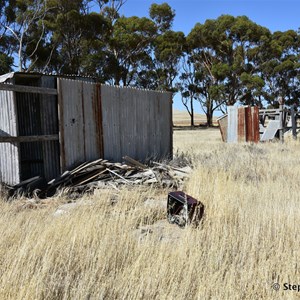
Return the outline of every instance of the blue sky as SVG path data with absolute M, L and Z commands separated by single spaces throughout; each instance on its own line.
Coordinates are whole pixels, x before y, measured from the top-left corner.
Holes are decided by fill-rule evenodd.
M 296 30 L 300 27 L 300 0 L 168 0 L 162 1 L 140 0 L 127 0 L 127 1 L 120 12 L 127 16 L 148 16 L 149 8 L 153 2 L 160 4 L 166 2 L 175 10 L 176 15 L 173 28 L 175 30 L 182 31 L 187 35 L 197 22 L 204 23 L 206 19 L 214 19 L 223 14 L 229 14 L 235 16 L 246 15 L 253 21 L 268 28 L 272 31 L 293 29 Z
M 126 16 L 149 16 L 148 11 L 152 3 L 156 3 L 160 4 L 166 2 L 174 9 L 176 14 L 173 26 L 173 30 L 182 31 L 187 35 L 197 22 L 204 23 L 206 19 L 215 19 L 224 14 L 229 14 L 235 16 L 245 15 L 258 24 L 266 27 L 272 31 L 283 31 L 291 29 L 296 30 L 300 29 L 300 0 L 168 0 L 162 1 L 140 0 L 127 0 L 120 13 Z M 177 95 L 174 100 L 174 108 L 184 110 L 179 97 Z M 199 107 L 195 108 L 200 111 Z

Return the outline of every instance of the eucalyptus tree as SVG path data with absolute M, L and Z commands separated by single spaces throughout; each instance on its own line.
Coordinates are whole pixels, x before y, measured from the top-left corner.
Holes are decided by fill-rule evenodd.
M 6 46 L 10 47 L 17 56 L 18 68 L 19 71 L 27 71 L 32 69 L 38 58 L 37 53 L 39 48 L 43 43 L 46 37 L 45 23 L 44 22 L 47 14 L 51 8 L 47 6 L 47 0 L 13 0 L 9 1 L 1 1 L 1 35 L 11 42 L 9 46 L 6 42 Z
M 14 38 L 9 34 L 8 33 L 8 28 L 7 28 L 11 23 L 14 15 L 12 11 L 10 10 L 9 1 L 1 0 L 0 3 L 0 74 L 5 73 L 6 73 L 12 70 L 13 62 L 13 53 L 15 49 L 16 43 Z
M 195 100 L 200 106 L 201 110 L 205 113 L 207 121 L 207 126 L 213 126 L 213 115 L 216 110 L 221 110 L 225 105 L 225 100 L 221 97 L 223 85 L 218 85 L 217 81 L 211 79 L 211 75 L 206 68 L 205 69 L 202 65 L 195 62 L 192 57 L 187 54 L 181 69 L 181 74 L 179 78 L 179 82 L 177 85 L 179 89 L 181 95 L 181 99 L 189 114 L 191 119 L 191 126 L 194 126 L 194 114 Z
M 190 59 L 193 63 L 197 76 L 202 80 L 198 80 L 200 88 L 199 100 L 205 110 L 209 125 L 211 124 L 213 111 L 224 104 L 228 105 L 233 105 L 237 102 L 248 103 L 252 101 L 256 94 L 252 91 L 260 91 L 265 84 L 261 77 L 259 70 L 252 61 L 252 57 L 254 49 L 258 49 L 263 42 L 266 36 L 270 35 L 269 30 L 256 24 L 244 16 L 236 17 L 226 15 L 222 15 L 218 19 L 212 20 L 208 20 L 203 24 L 197 23 L 186 39 L 189 46 L 189 53 Z M 205 85 L 201 84 L 205 81 Z
M 155 30 L 150 44 L 151 50 L 151 54 L 145 62 L 144 60 L 143 69 L 138 74 L 137 85 L 147 88 L 162 90 L 167 90 L 176 93 L 176 83 L 180 70 L 180 64 L 186 43 L 185 36 L 183 32 L 172 30 L 173 21 L 175 16 L 175 12 L 166 2 L 161 4 L 152 4 L 149 10 L 149 16 L 154 25 Z
M 48 5 L 53 8 L 47 15 L 45 22 L 46 27 L 49 33 L 48 38 L 48 43 L 41 52 L 40 66 L 44 66 L 44 70 L 49 72 L 73 74 L 81 75 L 90 72 L 94 74 L 95 68 L 91 69 L 89 61 L 90 57 L 94 50 L 101 51 L 102 45 L 99 41 L 103 39 L 103 36 L 107 30 L 108 25 L 104 17 L 98 13 L 90 11 L 89 1 L 77 0 L 48 0 Z M 42 54 L 44 50 L 45 55 Z
M 273 33 L 263 49 L 261 49 L 261 63 L 260 63 L 262 75 L 266 84 L 263 90 L 263 95 L 265 100 L 269 105 L 274 106 L 277 104 L 277 99 L 279 96 L 283 97 L 288 105 L 290 105 L 297 101 L 299 106 L 300 90 L 300 83 L 299 78 L 300 68 L 299 33 L 292 30 L 282 32 L 278 31 Z
M 141 18 L 135 16 L 133 17 L 120 16 L 114 23 L 106 48 L 106 52 L 109 69 L 107 71 L 110 78 L 109 82 L 116 85 L 131 86 L 136 85 L 138 73 L 142 71 L 144 65 L 148 63 L 150 55 L 151 49 L 150 47 L 155 33 L 155 27 L 153 22 L 149 19 L 145 17 Z
M 199 99 L 200 89 L 198 86 L 198 80 L 196 72 L 194 67 L 190 60 L 188 58 L 184 57 L 178 83 L 176 85 L 181 97 L 181 100 L 187 111 L 190 117 L 190 125 L 193 126 L 195 125 L 194 120 L 194 101 Z

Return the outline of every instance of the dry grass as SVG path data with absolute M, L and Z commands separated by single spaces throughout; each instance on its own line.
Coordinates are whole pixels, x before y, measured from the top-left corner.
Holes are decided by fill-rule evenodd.
M 283 145 L 274 143 L 261 145 L 229 145 L 221 143 L 218 131 L 176 131 L 174 139 L 176 150 L 183 151 L 192 159 L 196 167 L 186 186 L 186 192 L 201 200 L 206 205 L 206 220 L 199 229 L 190 228 L 182 229 L 180 239 L 159 241 L 151 236 L 141 241 L 135 237 L 135 229 L 144 224 L 150 224 L 163 217 L 163 212 L 147 208 L 143 204 L 144 198 L 157 196 L 158 192 L 152 189 L 144 190 L 122 191 L 116 204 L 112 205 L 110 199 L 113 195 L 108 192 L 102 195 L 100 191 L 93 196 L 84 198 L 87 204 L 59 217 L 52 216 L 56 206 L 48 205 L 41 209 L 20 209 L 19 203 L 0 203 L 0 225 L 2 236 L 0 242 L 0 299 L 293 299 L 300 296 L 296 291 L 272 291 L 271 286 L 274 282 L 300 284 L 299 266 L 300 198 L 299 190 L 300 162 L 300 143 L 290 142 Z M 167 196 L 167 191 L 162 191 L 163 196 Z M 64 199 L 53 199 L 59 202 Z

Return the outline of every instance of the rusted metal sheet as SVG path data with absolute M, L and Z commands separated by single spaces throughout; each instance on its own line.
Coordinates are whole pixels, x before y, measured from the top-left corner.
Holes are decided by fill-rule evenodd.
M 97 84 L 82 81 L 59 78 L 58 80 L 60 131 L 61 167 L 63 172 L 85 161 L 96 159 L 102 156 L 101 135 L 101 111 L 100 102 L 98 98 L 99 94 Z
M 249 107 L 245 107 L 245 113 L 246 133 L 246 141 L 249 142 L 255 142 L 255 143 L 259 142 L 259 111 L 258 107 L 253 107 L 247 106 Z
M 253 141 L 253 130 L 252 117 L 251 108 L 252 107 L 249 106 L 245 107 L 245 114 L 246 132 L 246 139 L 249 143 L 249 141 Z
M 259 126 L 259 111 L 258 107 L 253 107 L 247 106 L 236 108 L 238 107 L 230 106 L 228 108 L 228 118 L 226 114 L 218 120 L 223 141 L 231 142 L 253 142 L 257 143 L 260 139 Z
M 101 127 L 102 120 L 99 95 L 98 87 L 95 83 L 82 82 L 82 92 L 83 110 L 84 132 L 84 145 L 85 161 L 89 161 L 103 156 L 102 149 L 101 131 Z
M 0 91 L 1 106 L 0 115 L 0 179 L 10 184 L 15 184 L 37 175 L 50 179 L 57 176 L 60 172 L 70 168 L 84 161 L 105 157 L 115 161 L 121 161 L 123 156 L 128 155 L 143 161 L 149 158 L 162 158 L 172 156 L 172 94 L 168 93 L 111 86 L 102 86 L 90 80 L 76 80 L 38 74 L 13 73 L 8 76 L 1 77 L 0 81 L 9 84 L 26 87 L 19 91 Z M 51 89 L 52 93 L 48 93 L 43 94 L 43 88 Z M 8 144 L 4 135 L 12 136 Z M 58 96 L 54 94 L 53 90 L 57 90 Z
M 246 132 L 245 115 L 245 111 L 244 107 L 239 107 L 238 110 L 238 142 L 245 142 L 246 140 Z
M 13 185 L 19 183 L 20 179 L 19 146 L 18 148 L 18 143 L 14 142 L 12 143 L 0 143 L 0 181 Z M 9 91 L 0 91 L 0 136 L 12 136 L 16 137 L 18 134 L 17 111 L 15 92 Z
M 259 108 L 257 107 L 253 107 L 251 108 L 252 112 L 252 116 L 253 134 L 253 142 L 258 143 L 260 139 L 259 126 Z

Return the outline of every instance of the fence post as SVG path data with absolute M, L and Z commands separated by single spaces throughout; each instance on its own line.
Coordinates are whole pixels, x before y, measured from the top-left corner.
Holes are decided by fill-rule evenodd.
M 291 107 L 291 111 L 292 127 L 292 133 L 293 137 L 296 141 L 297 138 L 297 134 L 296 129 L 297 128 L 296 121 L 296 116 L 294 108 L 294 106 Z
M 284 126 L 283 122 L 284 114 L 283 109 L 284 99 L 281 97 L 278 98 L 279 108 L 280 118 L 280 122 L 279 137 L 281 142 L 283 143 L 284 141 Z

